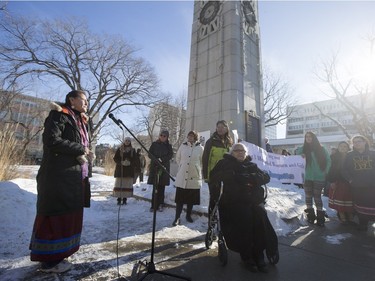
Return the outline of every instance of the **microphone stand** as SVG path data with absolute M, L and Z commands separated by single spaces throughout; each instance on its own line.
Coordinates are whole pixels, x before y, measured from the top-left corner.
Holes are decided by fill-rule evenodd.
M 136 273 L 141 265 L 145 266 L 146 271 L 142 277 L 138 280 L 140 281 L 147 277 L 148 275 L 157 273 L 158 274 L 164 275 L 177 278 L 186 280 L 191 281 L 191 278 L 177 275 L 170 273 L 162 271 L 156 269 L 154 261 L 155 243 L 156 221 L 157 188 L 156 188 L 159 182 L 159 174 L 156 170 L 155 177 L 153 188 L 153 217 L 152 234 L 151 249 L 151 253 L 150 262 L 145 262 L 139 261 L 134 267 L 132 273 Z M 130 134 L 140 145 L 148 154 L 153 162 L 157 164 L 159 168 L 163 171 L 174 181 L 175 180 L 166 169 L 161 162 L 161 161 L 148 151 L 145 147 L 138 139 L 126 126 L 120 119 L 116 119 L 111 112 L 108 116 L 123 130 L 124 127 Z

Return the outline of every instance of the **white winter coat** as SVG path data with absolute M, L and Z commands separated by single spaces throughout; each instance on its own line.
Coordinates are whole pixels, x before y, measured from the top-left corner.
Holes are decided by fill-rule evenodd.
M 184 142 L 179 148 L 176 155 L 176 161 L 178 165 L 178 171 L 174 185 L 181 188 L 186 189 L 200 189 L 202 185 L 202 170 L 201 172 L 202 164 L 202 156 L 204 148 L 200 144 L 199 142 L 192 144 L 189 142 Z

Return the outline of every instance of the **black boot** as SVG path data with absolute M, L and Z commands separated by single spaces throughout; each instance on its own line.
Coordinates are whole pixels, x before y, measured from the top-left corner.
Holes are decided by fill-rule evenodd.
M 317 220 L 316 224 L 319 226 L 324 226 L 325 220 L 325 212 L 322 210 L 317 210 Z
M 174 226 L 180 225 L 180 218 L 176 218 L 172 224 Z
M 193 222 L 193 220 L 191 216 L 193 205 L 188 204 L 187 207 L 186 220 L 191 223 Z
M 191 216 L 192 215 L 186 215 L 186 220 L 191 223 L 195 222 L 194 221 Z
M 309 209 L 305 209 L 304 211 L 307 215 L 307 219 L 310 224 L 314 224 L 316 217 L 315 212 L 313 208 L 307 208 Z M 322 214 L 324 215 L 324 213 Z M 324 218 L 324 216 L 322 217 Z
M 126 205 L 127 203 L 127 198 L 123 198 L 123 205 Z
M 117 205 L 121 205 L 121 198 L 117 198 Z
M 180 216 L 182 212 L 183 208 L 183 204 L 179 203 L 176 203 L 176 210 L 175 219 L 173 223 L 171 224 L 174 226 L 180 225 Z

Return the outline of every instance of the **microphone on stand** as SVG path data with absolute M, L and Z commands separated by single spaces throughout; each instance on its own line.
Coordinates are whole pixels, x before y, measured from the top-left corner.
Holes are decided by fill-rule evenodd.
M 120 126 L 119 120 L 115 119 L 114 115 L 111 113 L 107 116 L 110 118 L 122 129 L 121 124 Z

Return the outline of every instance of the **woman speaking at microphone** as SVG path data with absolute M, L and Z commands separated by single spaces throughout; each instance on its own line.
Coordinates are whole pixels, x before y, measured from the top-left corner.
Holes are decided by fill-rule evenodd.
M 64 104 L 53 104 L 54 108 L 50 112 L 44 123 L 43 142 L 43 156 L 41 165 L 37 175 L 37 211 L 30 244 L 31 260 L 41 262 L 40 271 L 51 273 L 60 273 L 69 270 L 72 265 L 65 258 L 69 257 L 79 249 L 83 218 L 83 208 L 89 206 L 90 197 L 88 175 L 88 162 L 93 158 L 93 154 L 89 149 L 89 138 L 86 113 L 88 108 L 88 103 L 85 93 L 79 90 L 75 90 L 68 93 Z

